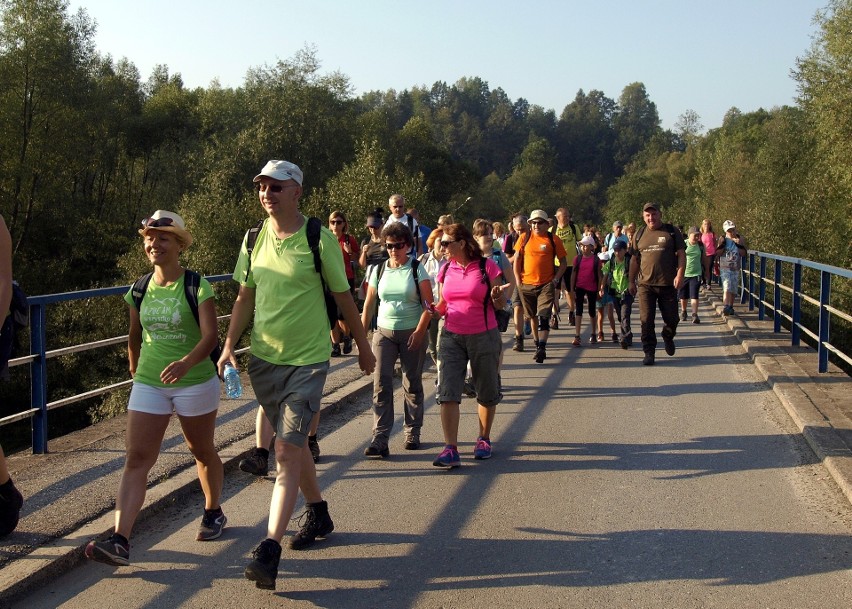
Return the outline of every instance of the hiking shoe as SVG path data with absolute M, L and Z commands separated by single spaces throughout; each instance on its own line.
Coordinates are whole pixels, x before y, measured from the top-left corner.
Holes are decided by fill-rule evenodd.
M 575 336 L 574 340 L 572 341 L 572 345 L 576 347 L 580 347 L 581 345 L 581 340 L 580 336 Z
M 699 316 L 697 314 L 693 314 L 692 317 L 692 323 L 695 324 L 701 324 Z
M 470 376 L 464 381 L 463 391 L 466 396 L 470 398 L 476 398 L 477 394 L 475 388 L 473 384 L 473 380 Z
M 480 436 L 477 440 L 474 450 L 474 458 L 478 460 L 485 460 L 491 458 L 492 453 L 492 449 L 490 441 L 481 437 Z
M 253 559 L 247 566 L 244 571 L 244 575 L 249 581 L 254 581 L 257 588 L 274 590 L 281 553 L 282 550 L 280 544 L 271 539 L 264 539 L 252 553 Z
M 266 457 L 261 453 L 259 448 L 253 448 L 247 457 L 241 460 L 238 465 L 240 470 L 258 476 L 265 476 L 268 472 L 268 450 Z
M 527 336 L 531 335 L 532 331 L 531 324 L 529 319 L 526 319 L 524 325 L 524 334 Z
M 209 510 L 205 509 L 197 535 L 196 541 L 208 541 L 216 539 L 222 535 L 223 529 L 228 520 L 220 507 L 215 510 Z
M 546 358 L 546 352 L 544 347 L 538 347 L 535 352 L 534 359 L 537 363 L 542 363 Z
M 654 365 L 655 361 L 655 354 L 653 353 L 645 353 L 642 363 L 643 365 L 648 366 Z
M 321 452 L 316 435 L 308 435 L 308 446 L 314 463 L 318 463 L 320 456 Z
M 374 440 L 364 451 L 364 455 L 369 458 L 387 458 L 389 455 L 389 448 L 385 445 L 384 447 Z
M 573 311 L 569 311 L 569 325 L 573 327 L 574 326 L 576 325 L 576 319 L 575 312 Z
M 676 347 L 674 342 L 672 338 L 664 338 L 665 352 L 670 356 L 674 355 L 676 351 Z
M 624 336 L 620 339 L 619 343 L 622 349 L 627 350 L 630 345 L 626 336 Z
M 611 337 L 613 343 L 619 343 L 618 333 L 613 332 Z
M 332 343 L 331 357 L 341 357 L 341 348 L 339 343 Z
M 685 310 L 683 310 L 681 314 L 681 321 L 687 321 L 687 311 Z
M 348 337 L 343 338 L 342 347 L 342 352 L 345 356 L 352 352 L 352 340 L 351 336 L 346 336 Z
M 558 322 L 559 320 L 558 316 L 554 314 L 551 318 L 550 323 L 550 327 L 553 331 L 554 330 L 558 329 Z
M 10 479 L 6 484 L 4 482 L 5 490 L 0 493 L 0 538 L 4 537 L 13 532 L 17 526 L 20 516 L 20 511 L 23 504 L 23 496 Z
M 524 352 L 524 337 L 521 335 L 515 335 L 514 339 L 514 343 L 512 349 L 517 352 Z
M 317 537 L 324 538 L 334 530 L 334 525 L 327 508 L 327 502 L 323 501 L 313 504 L 306 504 L 305 512 L 296 519 L 300 522 L 305 521 L 298 533 L 291 537 L 288 544 L 291 550 L 300 550 L 312 545 Z
M 589 340 L 590 344 L 597 344 L 598 340 L 596 335 L 592 334 Z
M 87 558 L 106 564 L 114 566 L 129 566 L 129 542 L 122 536 L 114 533 L 107 541 L 91 541 L 85 548 L 84 553 Z
M 418 450 L 420 447 L 420 441 L 419 434 L 411 433 L 405 436 L 404 447 L 405 450 Z
M 456 447 L 455 446 L 447 445 L 439 455 L 433 462 L 433 466 L 448 468 L 448 469 L 460 467 L 460 456 Z

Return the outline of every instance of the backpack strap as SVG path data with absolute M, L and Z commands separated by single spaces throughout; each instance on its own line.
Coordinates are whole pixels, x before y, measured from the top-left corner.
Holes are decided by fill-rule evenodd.
M 419 304 L 420 302 L 422 307 L 422 300 L 421 291 L 418 279 L 418 270 L 420 263 L 416 258 L 413 258 L 411 262 L 412 275 L 414 282 L 417 295 Z
M 483 311 L 486 330 L 488 329 L 487 311 L 490 300 L 491 286 L 490 278 L 488 276 L 486 269 L 487 258 L 481 256 L 479 262 L 479 267 L 483 283 L 485 283 L 487 287 L 483 303 Z
M 137 311 L 141 311 L 141 304 L 153 275 L 153 272 L 149 272 L 138 279 L 133 285 L 131 289 L 131 295 Z
M 252 263 L 252 254 L 260 231 L 264 225 L 265 219 L 259 221 L 256 225 L 248 230 L 245 238 L 248 261 L 247 267 L 244 276 L 243 281 L 247 280 L 249 272 L 250 272 Z

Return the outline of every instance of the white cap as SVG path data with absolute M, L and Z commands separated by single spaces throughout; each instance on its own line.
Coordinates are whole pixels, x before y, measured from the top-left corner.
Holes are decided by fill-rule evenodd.
M 298 166 L 285 160 L 269 160 L 258 175 L 254 177 L 253 182 L 257 182 L 264 176 L 282 181 L 293 180 L 301 186 L 303 179 L 303 172 Z
M 733 221 L 727 220 L 723 222 L 723 230 L 726 232 L 731 229 L 736 228 L 736 227 Z

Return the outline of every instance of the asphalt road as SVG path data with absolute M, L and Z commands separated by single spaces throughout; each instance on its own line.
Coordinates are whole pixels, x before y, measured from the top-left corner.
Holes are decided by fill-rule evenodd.
M 389 460 L 367 461 L 361 455 L 370 438 L 371 414 L 363 411 L 323 437 L 324 458 L 318 472 L 337 530 L 326 540 L 303 552 L 284 551 L 276 592 L 259 590 L 241 576 L 251 551 L 264 535 L 272 478 L 258 479 L 237 472 L 227 475 L 224 508 L 229 520 L 225 535 L 215 542 L 195 542 L 200 497 L 194 496 L 140 525 L 132 539 L 131 567 L 115 568 L 84 562 L 15 606 L 28 608 L 295 607 L 408 609 L 621 607 L 724 608 L 777 607 L 835 609 L 852 607 L 852 508 L 819 464 L 772 392 L 732 339 L 706 311 L 701 326 L 682 324 L 675 358 L 658 351 L 658 365 L 643 368 L 638 348 L 625 352 L 613 344 L 572 349 L 566 329 L 554 332 L 545 365 L 534 365 L 531 353 L 506 352 L 503 377 L 507 390 L 494 428 L 494 458 L 484 462 L 471 459 L 477 423 L 473 400 L 463 402 L 460 435 L 463 467 L 446 473 L 430 465 L 441 446 L 439 410 L 429 392 L 421 452 L 402 451 L 399 416 Z

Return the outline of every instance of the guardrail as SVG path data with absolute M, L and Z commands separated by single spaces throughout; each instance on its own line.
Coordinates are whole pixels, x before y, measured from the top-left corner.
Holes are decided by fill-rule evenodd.
M 747 281 L 743 291 L 743 303 L 747 300 L 750 312 L 757 306 L 759 320 L 765 319 L 767 309 L 773 312 L 774 332 L 779 333 L 782 329 L 782 319 L 786 319 L 790 324 L 792 346 L 800 346 L 802 332 L 817 342 L 819 374 L 828 372 L 829 352 L 834 354 L 852 367 L 852 358 L 830 342 L 832 323 L 832 316 L 852 324 L 852 315 L 831 306 L 832 278 L 852 279 L 852 270 L 832 266 L 795 258 L 781 256 L 753 250 L 748 250 L 748 268 L 743 270 Z M 803 272 L 806 268 L 819 272 L 819 298 L 809 295 L 803 288 Z M 802 322 L 803 305 L 817 306 L 818 316 L 817 332 L 813 331 Z M 783 284 L 785 264 L 792 273 L 792 285 Z M 772 278 L 767 278 L 767 267 L 770 260 L 774 261 Z M 790 302 L 785 311 L 784 294 L 790 294 Z M 772 301 L 767 300 L 767 286 L 772 287 Z
M 46 349 L 47 306 L 58 303 L 125 294 L 131 285 L 81 291 L 29 297 L 28 302 L 30 309 L 30 354 L 10 360 L 9 368 L 30 363 L 31 407 L 27 410 L 0 419 L 1 426 L 32 417 L 32 450 L 34 454 L 42 454 L 47 452 L 47 415 L 48 411 L 116 390 L 130 385 L 132 380 L 124 381 L 51 402 L 47 401 L 48 389 L 47 360 L 94 349 L 125 343 L 129 336 L 125 335 L 48 351 Z M 206 276 L 207 280 L 212 283 L 231 280 L 232 274 Z M 229 319 L 231 315 L 223 315 L 216 319 Z M 248 348 L 237 351 L 241 353 Z

